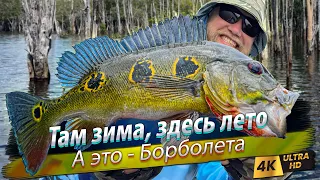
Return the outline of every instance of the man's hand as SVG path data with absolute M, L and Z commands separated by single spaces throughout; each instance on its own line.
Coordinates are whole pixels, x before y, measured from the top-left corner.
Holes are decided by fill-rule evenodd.
M 221 163 L 224 167 L 228 173 L 234 180 L 253 179 L 253 174 L 254 158 L 243 158 L 239 159 L 234 159 L 221 161 Z

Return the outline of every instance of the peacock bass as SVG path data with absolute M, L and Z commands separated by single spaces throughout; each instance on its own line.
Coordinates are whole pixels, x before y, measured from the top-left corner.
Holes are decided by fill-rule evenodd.
M 169 120 L 177 117 L 186 118 L 190 113 L 197 112 L 208 115 L 215 114 L 220 120 L 223 115 L 234 115 L 265 111 L 268 115 L 268 125 L 263 129 L 244 130 L 249 134 L 257 136 L 271 136 L 284 137 L 286 130 L 286 116 L 290 114 L 292 108 L 299 95 L 284 89 L 260 63 L 227 46 L 212 42 L 206 41 L 206 29 L 204 23 L 200 20 L 186 16 L 180 16 L 140 30 L 132 35 L 124 38 L 121 42 L 105 37 L 99 37 L 92 39 L 88 39 L 74 46 L 75 53 L 65 52 L 62 56 L 57 68 L 59 80 L 63 87 L 70 87 L 70 91 L 55 99 L 44 99 L 20 92 L 14 92 L 6 94 L 6 100 L 9 116 L 27 172 L 32 175 L 36 173 L 47 155 L 51 137 L 49 127 L 71 119 L 66 128 L 70 130 L 86 128 L 89 134 L 93 128 L 107 126 L 121 118 L 132 118 L 152 120 Z

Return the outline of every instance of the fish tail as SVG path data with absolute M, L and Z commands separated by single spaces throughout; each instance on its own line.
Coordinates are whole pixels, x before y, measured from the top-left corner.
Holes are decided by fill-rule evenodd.
M 27 172 L 32 175 L 36 173 L 43 162 L 47 155 L 51 137 L 49 130 L 50 124 L 47 122 L 43 122 L 43 117 L 47 109 L 48 102 L 44 100 L 26 93 L 20 92 L 11 92 L 6 95 L 6 102 L 10 121 L 13 128 L 14 133 L 18 146 L 19 152 L 22 157 Z

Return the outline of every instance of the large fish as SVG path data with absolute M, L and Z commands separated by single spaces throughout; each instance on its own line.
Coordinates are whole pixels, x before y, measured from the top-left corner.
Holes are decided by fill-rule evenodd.
M 119 42 L 106 37 L 101 37 L 86 40 L 75 46 L 75 53 L 65 52 L 62 56 L 57 69 L 59 79 L 63 86 L 71 88 L 68 92 L 56 99 L 44 99 L 20 92 L 14 92 L 6 94 L 8 113 L 27 172 L 35 174 L 46 157 L 51 139 L 49 127 L 57 125 L 64 121 L 74 119 L 67 123 L 66 129 L 70 130 L 87 128 L 88 137 L 92 137 L 92 128 L 107 126 L 121 118 L 132 118 L 154 120 L 184 119 L 194 112 L 207 115 L 216 114 L 220 119 L 222 115 L 242 113 L 248 113 L 264 111 L 268 114 L 268 125 L 263 129 L 254 128 L 246 133 L 257 136 L 274 136 L 283 137 L 286 132 L 286 118 L 299 95 L 283 88 L 259 62 L 253 60 L 234 49 L 220 44 L 206 41 L 206 28 L 202 21 L 181 16 L 137 32 Z

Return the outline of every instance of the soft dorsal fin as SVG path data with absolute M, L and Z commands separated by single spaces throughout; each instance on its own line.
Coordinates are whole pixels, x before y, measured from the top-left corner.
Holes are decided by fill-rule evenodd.
M 104 37 L 99 37 L 92 39 L 88 39 L 78 44 L 73 47 L 75 49 L 75 53 L 67 51 L 63 54 L 61 58 L 57 68 L 59 81 L 61 82 L 63 87 L 72 87 L 78 84 L 80 80 L 84 77 L 90 72 L 99 64 L 100 64 L 108 59 L 121 55 L 126 54 L 127 52 L 120 43 L 106 36 Z
M 203 21 L 195 17 L 191 19 L 189 16 L 181 16 L 175 17 L 171 20 L 167 19 L 165 21 L 147 28 L 138 30 L 131 35 L 124 38 L 119 42 L 108 37 L 107 36 L 88 39 L 74 46 L 75 53 L 67 51 L 61 57 L 57 68 L 59 81 L 61 82 L 63 87 L 72 87 L 76 85 L 87 75 L 94 70 L 98 65 L 115 57 L 134 52 L 138 52 L 149 48 L 167 45 L 180 44 L 195 42 L 200 42 L 206 40 L 206 29 Z

